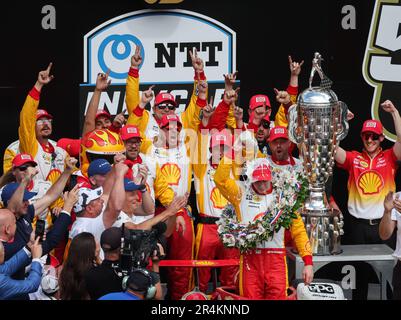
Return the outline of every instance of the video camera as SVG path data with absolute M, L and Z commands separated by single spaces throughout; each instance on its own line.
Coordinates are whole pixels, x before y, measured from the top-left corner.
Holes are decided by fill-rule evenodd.
M 152 227 L 152 230 L 136 230 L 126 229 L 123 224 L 122 230 L 120 263 L 118 264 L 124 275 L 129 275 L 134 269 L 141 268 L 145 269 L 149 265 L 149 260 L 153 255 L 156 250 L 159 258 L 161 257 L 159 248 L 157 244 L 165 242 L 161 238 L 167 227 L 165 223 L 161 222 Z

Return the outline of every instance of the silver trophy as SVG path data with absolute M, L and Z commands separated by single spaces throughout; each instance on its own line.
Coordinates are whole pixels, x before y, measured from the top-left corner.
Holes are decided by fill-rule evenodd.
M 338 143 L 348 134 L 347 107 L 344 103 L 339 101 L 336 95 L 330 88 L 332 83 L 323 72 L 321 66 L 322 56 L 316 52 L 312 64 L 312 69 L 309 82 L 311 86 L 299 95 L 296 105 L 291 106 L 289 110 L 289 134 L 290 140 L 298 145 L 309 184 L 309 197 L 306 202 L 301 213 L 311 244 L 313 255 L 324 255 L 337 254 L 341 252 L 340 237 L 343 233 L 343 221 L 341 213 L 337 210 L 332 210 L 329 206 L 325 192 L 325 184 L 333 173 L 334 157 Z M 321 79 L 320 87 L 312 87 L 312 82 L 316 71 Z

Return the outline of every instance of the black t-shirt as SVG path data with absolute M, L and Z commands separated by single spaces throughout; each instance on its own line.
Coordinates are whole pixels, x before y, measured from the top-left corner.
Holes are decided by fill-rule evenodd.
M 118 292 L 123 291 L 122 284 L 123 277 L 120 270 L 117 265 L 117 262 L 115 261 L 104 260 L 100 266 L 94 267 L 89 270 L 85 275 L 85 279 L 87 291 L 89 293 L 91 300 L 96 300 L 101 297 L 109 293 Z

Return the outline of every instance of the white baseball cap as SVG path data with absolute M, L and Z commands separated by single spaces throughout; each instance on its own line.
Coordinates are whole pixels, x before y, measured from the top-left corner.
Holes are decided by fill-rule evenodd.
M 84 210 L 87 205 L 92 201 L 97 199 L 100 198 L 103 193 L 103 189 L 104 188 L 100 187 L 96 189 L 82 188 L 80 188 L 78 192 L 78 200 L 74 206 L 74 212 L 78 213 Z
M 50 266 L 46 272 L 43 276 L 41 282 L 41 287 L 43 292 L 47 294 L 52 294 L 58 291 L 59 289 L 58 279 L 56 275 L 56 271 L 54 267 Z

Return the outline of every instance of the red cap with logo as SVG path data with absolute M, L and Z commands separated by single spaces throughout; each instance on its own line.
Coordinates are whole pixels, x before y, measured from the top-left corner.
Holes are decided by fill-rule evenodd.
M 383 127 L 380 121 L 376 120 L 366 120 L 363 125 L 363 127 L 361 133 L 368 132 L 372 132 L 382 136 L 383 133 Z
M 286 127 L 281 126 L 277 126 L 270 129 L 269 141 L 271 142 L 275 140 L 281 138 L 289 140 L 288 134 L 288 131 Z
M 170 115 L 163 115 L 162 120 L 161 118 L 160 128 L 163 128 L 169 125 L 170 122 L 176 122 L 178 127 L 182 127 L 182 124 L 178 116 L 174 114 Z
M 17 154 L 14 158 L 12 162 L 12 167 L 15 168 L 16 168 L 28 163 L 32 164 L 35 166 L 37 166 L 37 164 L 34 160 L 31 155 L 27 154 Z
M 271 171 L 268 165 L 266 164 L 262 164 L 257 167 L 254 170 L 252 174 L 252 180 L 253 182 L 262 181 L 271 181 L 272 176 L 271 175 Z
M 142 138 L 140 134 L 140 132 L 137 126 L 131 125 L 125 125 L 121 130 L 120 135 L 122 140 L 124 141 L 128 140 L 132 138 Z
M 102 116 L 107 117 L 109 119 L 111 119 L 111 117 L 110 113 L 103 109 L 102 110 L 98 110 L 95 117 L 95 121 L 98 117 Z
M 166 93 L 160 93 L 156 95 L 155 100 L 155 106 L 156 106 L 163 103 L 169 103 L 175 106 L 177 106 L 177 104 L 173 95 L 169 93 L 165 92 Z
M 250 109 L 253 110 L 264 105 L 266 105 L 266 107 L 271 108 L 271 106 L 269 98 L 265 95 L 262 95 L 258 94 L 260 95 L 255 95 L 251 97 L 249 104 Z
M 36 113 L 36 118 L 37 120 L 43 118 L 47 118 L 51 119 L 54 117 L 45 110 L 43 109 L 38 109 Z
M 210 147 L 212 148 L 216 146 L 225 145 L 231 147 L 232 145 L 232 135 L 226 130 L 222 130 L 224 131 L 221 131 L 212 135 L 211 138 L 211 143 Z

